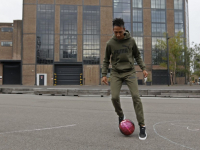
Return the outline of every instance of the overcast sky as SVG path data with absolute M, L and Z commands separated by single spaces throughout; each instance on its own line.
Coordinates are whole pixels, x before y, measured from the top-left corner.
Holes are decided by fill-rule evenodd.
M 13 20 L 21 20 L 22 18 L 22 0 L 0 0 L 0 22 L 13 22 Z M 194 42 L 195 43 L 200 43 L 200 10 L 199 8 L 200 4 L 200 0 L 188 0 L 189 2 L 189 25 L 190 39 L 190 43 Z

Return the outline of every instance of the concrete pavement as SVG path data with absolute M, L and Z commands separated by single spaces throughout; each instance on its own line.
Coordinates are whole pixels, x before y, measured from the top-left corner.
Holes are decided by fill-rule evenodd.
M 148 137 L 145 141 L 140 141 L 138 138 L 139 128 L 137 124 L 132 101 L 130 97 L 121 97 L 121 101 L 122 107 L 127 118 L 131 119 L 135 123 L 136 127 L 135 131 L 132 135 L 127 137 L 121 134 L 118 129 L 118 119 L 111 102 L 110 97 L 96 97 L 52 96 L 42 96 L 22 94 L 0 94 L 0 149 L 3 150 L 59 150 L 138 150 L 198 150 L 200 146 L 199 140 L 200 138 L 200 130 L 199 109 L 200 103 L 199 99 L 166 98 L 150 97 L 142 97 L 146 125 Z
M 110 86 L 105 85 L 93 86 L 82 85 L 84 86 L 77 85 L 73 85 L 55 86 L 29 86 L 9 85 L 1 85 L 0 88 L 0 93 L 9 94 L 33 94 L 40 95 L 44 94 L 53 95 L 74 96 L 80 96 L 84 95 L 89 96 L 107 96 L 111 95 Z M 140 96 L 146 96 L 177 97 L 200 97 L 200 85 L 191 85 L 193 86 L 187 85 L 176 85 L 172 86 L 162 85 L 155 85 L 149 86 L 143 85 L 139 85 L 139 90 Z M 121 89 L 120 95 L 129 96 L 130 96 L 130 92 L 127 86 L 123 85 Z

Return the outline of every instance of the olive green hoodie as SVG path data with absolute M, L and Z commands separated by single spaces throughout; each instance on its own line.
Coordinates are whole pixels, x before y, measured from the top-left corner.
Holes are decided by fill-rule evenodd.
M 130 36 L 130 34 L 128 30 L 127 29 L 125 33 L 124 39 L 120 40 L 117 39 L 115 35 L 108 41 L 106 46 L 105 57 L 103 63 L 102 72 L 102 76 L 106 76 L 107 75 L 107 71 L 110 63 L 110 57 L 111 55 L 111 59 L 112 69 L 114 71 L 121 72 L 125 72 L 130 71 L 134 69 L 135 71 L 134 64 L 134 58 L 142 70 L 145 70 L 145 66 L 144 62 L 143 62 L 139 51 L 134 39 Z

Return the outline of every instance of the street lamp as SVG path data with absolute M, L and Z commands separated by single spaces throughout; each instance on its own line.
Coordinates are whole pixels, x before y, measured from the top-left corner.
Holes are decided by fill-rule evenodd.
M 168 38 L 168 33 L 166 33 L 166 37 L 167 47 L 167 73 L 168 71 L 167 75 L 168 73 L 167 77 L 168 83 L 168 87 L 170 84 L 170 79 L 169 66 L 169 54 L 168 41 L 170 38 L 169 36 Z

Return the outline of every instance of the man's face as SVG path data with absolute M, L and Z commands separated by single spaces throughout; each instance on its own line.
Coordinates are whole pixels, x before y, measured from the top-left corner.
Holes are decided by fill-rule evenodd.
M 125 29 L 124 27 L 114 26 L 113 29 L 113 31 L 115 35 L 118 40 L 124 39 L 124 35 Z

